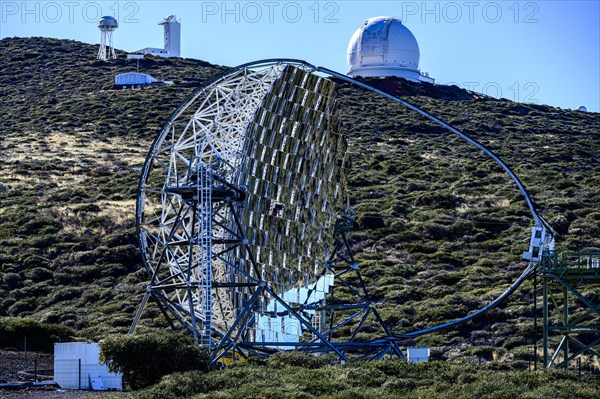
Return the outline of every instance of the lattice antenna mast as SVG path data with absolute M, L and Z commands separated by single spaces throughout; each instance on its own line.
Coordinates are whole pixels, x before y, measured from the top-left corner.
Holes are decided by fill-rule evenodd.
M 114 50 L 113 43 L 113 32 L 118 28 L 118 24 L 117 20 L 113 17 L 109 16 L 104 16 L 99 20 L 97 25 L 101 32 L 100 46 L 97 57 L 98 60 L 105 61 L 116 59 L 116 54 Z

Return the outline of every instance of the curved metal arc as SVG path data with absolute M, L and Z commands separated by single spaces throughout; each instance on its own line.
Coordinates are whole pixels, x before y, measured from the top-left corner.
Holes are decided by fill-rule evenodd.
M 140 223 L 143 210 L 143 198 L 142 193 L 145 188 L 144 185 L 152 169 L 153 163 L 153 155 L 166 137 L 165 132 L 167 132 L 173 122 L 183 111 L 194 97 L 198 96 L 208 87 L 227 77 L 235 74 L 241 70 L 248 68 L 266 67 L 278 64 L 297 64 L 316 72 L 322 73 L 356 85 L 400 103 L 412 110 L 417 112 L 461 137 L 466 141 L 483 151 L 505 170 L 520 190 L 526 201 L 536 225 L 540 227 L 545 227 L 554 232 L 545 220 L 537 213 L 534 203 L 524 186 L 513 171 L 496 155 L 482 144 L 443 121 L 423 110 L 401 99 L 353 78 L 323 67 L 317 67 L 304 61 L 295 59 L 275 58 L 246 63 L 224 72 L 216 76 L 197 89 L 193 91 L 173 113 L 164 125 L 160 133 L 153 143 L 146 159 L 141 175 L 138 191 L 138 197 L 136 213 L 136 223 L 138 231 L 138 239 L 141 239 L 140 230 Z M 392 339 L 401 339 L 415 337 L 450 327 L 466 322 L 487 312 L 508 298 L 535 269 L 535 263 L 530 263 L 518 279 L 501 295 L 489 304 L 469 315 L 443 324 L 393 337 Z
M 486 147 L 462 132 L 436 117 L 410 103 L 358 80 L 326 68 L 318 66 L 317 70 L 335 77 L 350 83 L 355 84 L 366 89 L 384 96 L 402 104 L 408 108 L 419 113 L 429 119 L 449 130 L 484 152 L 503 168 L 509 175 L 516 184 L 526 201 L 536 225 L 540 227 L 550 227 L 539 215 L 536 210 L 534 203 L 526 189 L 514 172 L 496 155 Z
M 424 329 L 398 335 L 394 336 L 395 339 L 400 339 L 413 338 L 440 330 L 455 326 L 469 321 L 488 312 L 500 304 L 516 291 L 519 286 L 535 271 L 536 263 L 532 261 L 529 265 L 519 277 L 505 292 L 490 303 L 482 308 L 462 318 L 456 319 L 449 322 Z
M 317 71 L 321 72 L 359 86 L 368 90 L 384 96 L 403 105 L 412 110 L 415 111 L 452 132 L 462 138 L 482 151 L 491 158 L 504 169 L 515 183 L 525 199 L 535 223 L 539 227 L 545 227 L 550 231 L 552 235 L 557 235 L 553 229 L 537 211 L 533 201 L 523 184 L 513 171 L 495 154 L 482 144 L 445 122 L 412 104 L 399 98 L 346 75 L 337 72 L 323 67 L 317 67 Z M 521 275 L 503 294 L 487 305 L 473 313 L 462 318 L 425 329 L 395 336 L 396 339 L 412 338 L 429 333 L 451 327 L 471 320 L 481 315 L 486 313 L 500 304 L 514 292 L 522 283 L 526 279 L 534 272 L 536 266 L 536 262 L 531 262 Z

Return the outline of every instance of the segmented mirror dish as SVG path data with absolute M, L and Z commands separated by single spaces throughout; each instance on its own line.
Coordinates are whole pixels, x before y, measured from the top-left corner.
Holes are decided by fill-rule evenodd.
M 336 214 L 343 205 L 345 196 L 344 168 L 346 148 L 345 137 L 339 133 L 335 98 L 336 84 L 329 80 L 318 76 L 305 66 L 286 63 L 274 63 L 229 71 L 195 92 L 172 116 L 153 145 L 142 173 L 137 213 L 140 243 L 155 298 L 181 322 L 192 330 L 194 324 L 221 337 L 225 333 L 251 294 L 251 289 L 238 283 L 248 283 L 257 278 L 271 285 L 289 304 L 322 300 L 334 280 L 324 266 L 332 239 Z M 250 334 L 257 340 L 297 340 L 302 333 L 300 326 L 290 328 L 281 317 L 263 315 L 275 306 L 266 296 L 255 310 L 259 314 Z M 240 196 L 234 207 L 225 206 L 221 200 L 227 196 Z M 231 187 L 242 187 L 243 195 Z

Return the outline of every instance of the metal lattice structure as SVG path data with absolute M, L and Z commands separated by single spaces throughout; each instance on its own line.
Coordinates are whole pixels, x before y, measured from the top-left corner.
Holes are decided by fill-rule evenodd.
M 543 364 L 545 368 L 553 367 L 568 368 L 570 363 L 582 355 L 591 355 L 600 357 L 598 349 L 600 345 L 600 253 L 591 251 L 559 254 L 555 251 L 551 251 L 544 254 L 544 259 L 539 268 L 539 274 L 542 279 L 543 298 Z
M 193 94 L 173 116 L 153 145 L 142 174 L 137 210 L 140 244 L 150 283 L 132 327 L 132 332 L 148 299 L 154 298 L 169 319 L 171 315 L 193 333 L 198 343 L 212 350 L 215 361 L 233 353 L 268 353 L 278 348 L 304 348 L 308 351 L 331 351 L 348 361 L 347 351 L 363 355 L 364 347 L 355 344 L 333 343 L 335 330 L 360 316 L 376 313 L 364 292 L 355 291 L 362 304 L 356 315 L 357 303 L 328 305 L 327 297 L 332 295 L 336 277 L 346 286 L 351 287 L 341 276 L 357 270 L 357 264 L 339 269 L 351 256 L 339 256 L 349 249 L 344 236 L 339 234 L 338 215 L 344 205 L 346 140 L 338 131 L 334 82 L 312 73 L 307 64 L 295 62 L 269 62 L 238 68 L 217 78 Z M 381 352 L 402 355 L 396 344 L 384 341 L 367 345 L 366 353 L 376 356 Z M 381 334 L 390 335 L 385 327 Z
M 262 98 L 282 69 L 278 66 L 270 66 L 263 69 L 252 70 L 242 69 L 214 80 L 213 84 L 194 93 L 173 116 L 153 145 L 144 169 L 137 207 L 140 241 L 146 268 L 151 278 L 145 301 L 151 296 L 166 308 L 205 345 L 210 347 L 212 333 L 223 335 L 234 320 L 234 308 L 227 292 L 213 289 L 214 283 L 226 283 L 231 273 L 227 259 L 221 255 L 228 245 L 237 243 L 229 242 L 229 236 L 234 234 L 230 219 L 232 202 L 245 196 L 244 191 L 230 185 L 240 164 L 245 130 Z M 222 185 L 217 191 L 213 189 L 216 176 Z
M 173 327 L 174 319 L 192 332 L 197 342 L 210 350 L 214 362 L 255 354 L 264 355 L 282 349 L 335 353 L 341 360 L 379 359 L 385 356 L 403 357 L 398 341 L 463 323 L 488 311 L 503 301 L 533 272 L 545 251 L 553 250 L 554 232 L 537 212 L 525 188 L 508 166 L 487 148 L 451 126 L 409 103 L 344 75 L 300 61 L 277 59 L 242 65 L 216 77 L 190 95 L 171 117 L 153 144 L 142 171 L 137 206 L 138 237 L 150 283 L 129 332 L 134 331 L 147 301 L 152 297 Z M 525 198 L 534 220 L 529 251 L 523 257 L 531 261 L 519 279 L 498 298 L 474 313 L 444 324 L 396 336 L 392 334 L 372 302 L 347 240 L 349 217 L 344 213 L 346 138 L 339 130 L 335 82 L 322 74 L 349 82 L 397 101 L 448 129 L 487 154 L 509 174 Z M 368 319 L 381 330 L 380 339 L 362 341 L 360 332 Z M 336 294 L 339 288 L 354 298 L 350 302 L 341 300 Z

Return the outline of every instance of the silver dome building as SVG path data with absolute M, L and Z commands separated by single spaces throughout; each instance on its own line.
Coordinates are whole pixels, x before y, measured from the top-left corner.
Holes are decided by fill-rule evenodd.
M 418 42 L 410 30 L 398 19 L 391 17 L 373 17 L 365 21 L 353 35 L 348 45 L 347 56 L 349 67 L 347 74 L 352 77 L 360 76 L 367 77 L 378 77 L 397 76 L 416 82 L 425 81 L 431 83 L 435 81 L 425 73 L 421 73 L 419 69 L 420 52 Z

